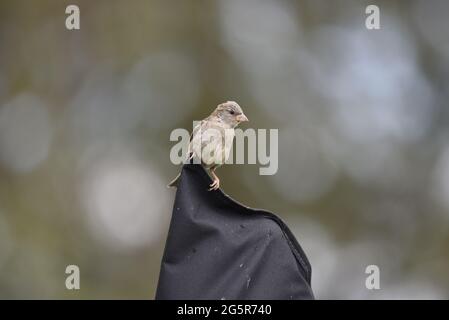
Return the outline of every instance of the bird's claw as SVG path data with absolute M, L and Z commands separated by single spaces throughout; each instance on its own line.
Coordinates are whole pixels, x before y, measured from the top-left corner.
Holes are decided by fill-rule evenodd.
M 219 188 L 220 183 L 219 179 L 215 179 L 211 185 L 210 183 L 210 186 L 209 191 L 216 190 Z

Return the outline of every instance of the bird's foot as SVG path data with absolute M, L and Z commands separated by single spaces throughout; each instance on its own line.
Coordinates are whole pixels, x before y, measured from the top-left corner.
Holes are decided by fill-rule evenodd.
M 220 184 L 220 180 L 217 178 L 215 179 L 214 179 L 212 184 L 210 184 L 210 186 L 209 191 L 216 190 L 219 188 Z

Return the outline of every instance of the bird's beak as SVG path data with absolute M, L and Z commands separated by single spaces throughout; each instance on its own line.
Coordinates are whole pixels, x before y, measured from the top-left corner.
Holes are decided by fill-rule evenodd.
M 247 122 L 249 121 L 247 117 L 242 113 L 242 114 L 239 115 L 235 118 L 240 122 Z

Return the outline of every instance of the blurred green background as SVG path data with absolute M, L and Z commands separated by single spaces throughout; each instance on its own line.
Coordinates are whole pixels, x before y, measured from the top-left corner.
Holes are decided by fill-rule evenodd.
M 449 108 L 449 2 L 444 0 L 420 1 L 289 1 L 283 0 L 161 1 L 125 0 L 47 1 L 0 1 L 0 298 L 54 298 L 71 299 L 126 298 L 153 299 L 175 191 L 165 187 L 180 169 L 169 162 L 170 132 L 179 126 L 191 130 L 192 121 L 206 117 L 220 101 L 237 100 L 251 121 L 242 128 L 279 128 L 279 172 L 273 176 L 260 176 L 258 165 L 228 165 L 218 170 L 224 191 L 245 205 L 271 210 L 285 220 L 301 243 L 313 266 L 312 286 L 317 298 L 357 299 L 416 298 L 449 298 Z M 81 9 L 81 30 L 68 31 L 65 27 L 65 7 L 76 3 Z M 365 29 L 365 6 L 376 3 L 381 9 L 381 30 Z M 81 269 L 81 290 L 67 291 L 65 268 L 72 263 Z M 365 289 L 365 268 L 372 263 L 380 266 L 380 290 Z

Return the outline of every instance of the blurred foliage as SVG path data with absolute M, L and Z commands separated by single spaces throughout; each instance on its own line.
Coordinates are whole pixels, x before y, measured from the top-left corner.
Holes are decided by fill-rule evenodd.
M 0 1 L 0 298 L 153 298 L 175 191 L 164 188 L 180 169 L 169 162 L 170 131 L 179 127 L 191 129 L 192 121 L 206 117 L 219 102 L 235 99 L 252 121 L 244 127 L 279 129 L 279 172 L 273 176 L 258 175 L 259 165 L 228 165 L 218 170 L 224 191 L 247 205 L 272 210 L 286 220 L 311 260 L 313 268 L 312 285 L 318 298 L 449 298 L 449 228 L 449 159 L 448 126 L 449 71 L 448 2 L 443 0 L 421 1 L 376 1 L 381 10 L 381 30 L 365 29 L 365 1 L 257 1 L 253 0 L 191 1 L 45 0 L 37 1 Z M 81 30 L 70 31 L 65 28 L 65 6 L 76 3 L 81 9 Z M 381 290 L 370 291 L 365 288 L 365 266 L 376 263 L 381 269 Z M 81 291 L 68 291 L 65 287 L 65 266 L 74 264 L 81 268 Z

